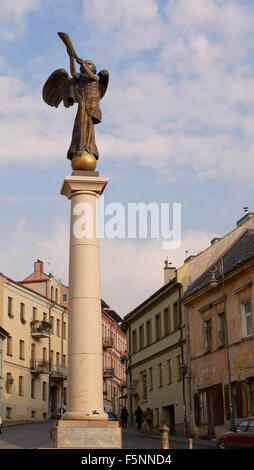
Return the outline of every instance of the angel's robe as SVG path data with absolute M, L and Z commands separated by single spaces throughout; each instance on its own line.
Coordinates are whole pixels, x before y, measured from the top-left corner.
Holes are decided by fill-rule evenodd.
M 100 82 L 89 77 L 84 73 L 80 73 L 78 78 L 72 78 L 67 80 L 64 92 L 63 100 L 66 107 L 71 106 L 74 102 L 78 102 L 78 109 L 74 124 L 71 143 L 66 157 L 71 160 L 75 155 L 80 155 L 86 151 L 89 153 L 94 155 L 97 160 L 99 157 L 99 153 L 95 141 L 94 124 L 100 123 L 102 118 L 99 106 L 101 95 Z

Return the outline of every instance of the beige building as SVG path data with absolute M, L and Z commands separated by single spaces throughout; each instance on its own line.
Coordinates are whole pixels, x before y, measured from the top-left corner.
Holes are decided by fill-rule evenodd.
M 2 415 L 2 400 L 3 380 L 3 361 L 4 345 L 4 341 L 7 337 L 8 336 L 8 332 L 1 327 L 0 328 L 0 429 L 1 431 Z
M 9 334 L 4 345 L 3 376 L 3 420 L 12 420 L 45 419 L 56 416 L 63 411 L 66 402 L 67 354 L 67 327 L 68 317 L 66 308 L 62 305 L 25 285 L 14 281 L 1 274 L 0 279 L 0 324 Z M 49 284 L 55 287 L 57 283 L 52 277 Z
M 236 425 L 242 418 L 254 415 L 254 341 L 253 337 L 254 311 L 253 289 L 254 281 L 254 230 L 246 230 L 206 271 L 190 286 L 184 297 L 185 311 L 188 326 L 189 350 L 189 387 L 191 398 L 191 428 L 199 435 L 218 436 L 229 429 L 231 424 Z
M 132 423 L 135 423 L 135 411 L 138 405 L 145 411 L 149 407 L 153 413 L 153 425 L 156 430 L 165 422 L 170 428 L 172 434 L 184 434 L 188 427 L 188 417 L 185 411 L 188 407 L 184 375 L 186 368 L 186 347 L 184 323 L 181 310 L 181 304 L 182 286 L 177 281 L 174 268 L 165 267 L 165 278 L 166 284 L 140 305 L 124 317 L 123 329 L 127 336 L 127 348 L 129 355 L 127 367 L 128 402 Z
M 19 420 L 55 418 L 65 411 L 67 399 L 67 362 L 68 354 L 67 350 L 68 336 L 68 288 L 50 274 L 44 273 L 42 261 L 38 260 L 34 263 L 34 272 L 24 280 L 19 282 L 13 281 L 0 273 L 0 326 L 9 332 L 3 348 L 3 410 L 2 415 L 4 420 Z M 126 388 L 126 366 L 122 359 L 126 351 L 126 336 L 121 329 L 122 318 L 102 300 L 102 329 L 104 400 L 104 406 L 106 410 L 111 410 L 119 415 L 121 407 L 127 403 Z

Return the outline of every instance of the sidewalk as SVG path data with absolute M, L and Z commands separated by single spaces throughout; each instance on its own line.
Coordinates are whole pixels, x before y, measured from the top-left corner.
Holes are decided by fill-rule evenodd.
M 123 430 L 123 432 L 130 435 L 137 436 L 141 435 L 143 437 L 158 439 L 160 439 L 160 435 L 156 433 L 150 433 L 142 431 L 141 430 L 140 434 L 136 427 L 130 427 L 128 428 Z M 212 448 L 216 449 L 216 440 L 207 440 L 203 439 L 193 438 L 193 447 L 195 450 L 195 445 L 207 448 Z M 185 443 L 188 447 L 188 438 L 184 436 L 169 435 L 169 446 L 171 442 L 172 443 Z
M 26 424 L 31 424 L 48 423 L 52 423 L 56 421 L 55 419 L 48 419 L 50 420 L 43 419 L 45 420 L 34 420 L 16 421 L 3 421 L 2 424 L 3 430 L 8 427 L 13 426 L 21 425 Z

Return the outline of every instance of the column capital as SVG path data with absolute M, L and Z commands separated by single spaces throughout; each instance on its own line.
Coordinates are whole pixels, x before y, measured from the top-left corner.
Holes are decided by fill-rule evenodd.
M 74 175 L 65 176 L 64 182 L 61 190 L 61 194 L 65 196 L 70 200 L 74 192 L 80 191 L 84 192 L 88 191 L 97 193 L 98 195 L 102 194 L 108 182 L 108 178 L 97 176 L 84 175 L 84 172 L 79 172 L 83 174 L 77 175 L 77 170 Z

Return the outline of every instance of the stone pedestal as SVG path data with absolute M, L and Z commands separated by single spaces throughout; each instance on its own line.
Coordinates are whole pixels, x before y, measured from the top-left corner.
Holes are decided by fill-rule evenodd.
M 98 173 L 75 171 L 72 176 L 66 176 L 64 182 L 61 193 L 71 200 L 70 244 L 69 265 L 69 309 L 68 332 L 68 382 L 67 411 L 53 429 L 51 446 L 55 447 L 110 448 L 108 447 L 121 448 L 121 430 L 118 426 L 118 422 L 108 422 L 108 415 L 104 413 L 103 406 L 102 336 L 100 274 L 100 264 L 99 241 L 97 234 L 97 199 L 102 193 L 108 181 L 106 178 L 99 177 Z

